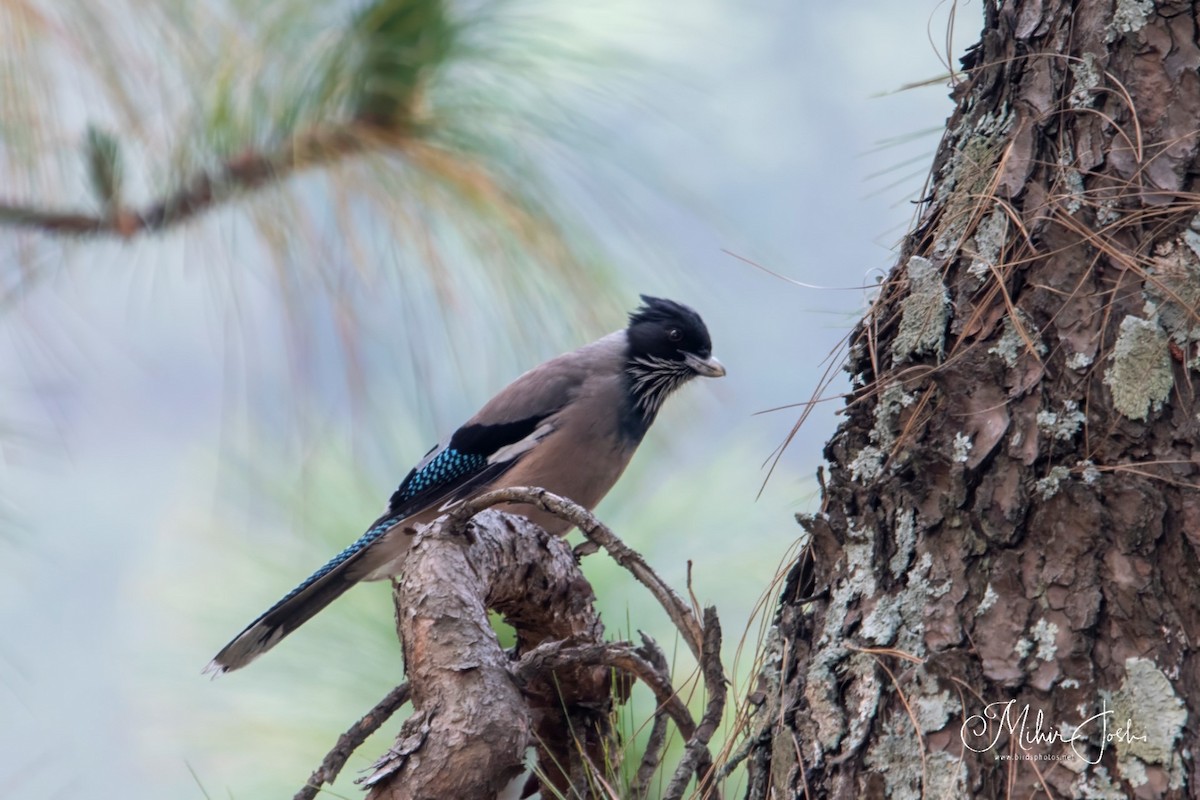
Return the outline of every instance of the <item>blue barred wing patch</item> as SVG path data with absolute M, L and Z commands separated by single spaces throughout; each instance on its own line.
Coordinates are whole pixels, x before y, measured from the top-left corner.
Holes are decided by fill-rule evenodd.
M 391 508 L 396 509 L 405 505 L 421 494 L 435 492 L 440 488 L 449 486 L 484 469 L 488 463 L 487 455 L 473 453 L 464 453 L 451 446 L 444 449 L 418 470 L 414 470 L 401 485 L 391 499 Z

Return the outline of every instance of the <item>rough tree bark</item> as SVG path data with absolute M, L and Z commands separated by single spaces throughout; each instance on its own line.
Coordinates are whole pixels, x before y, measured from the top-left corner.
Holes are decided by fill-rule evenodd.
M 1200 428 L 1195 400 L 1200 359 L 1200 197 L 1196 192 L 1200 89 L 1196 3 L 1141 0 L 989 0 L 982 40 L 963 61 L 968 77 L 954 90 L 958 104 L 935 160 L 931 190 L 898 264 L 854 338 L 848 364 L 854 384 L 846 419 L 825 451 L 830 467 L 821 513 L 801 519 L 812 546 L 790 575 L 762 682 L 760 724 L 749 758 L 751 798 L 1200 797 L 1195 753 L 1200 752 L 1200 491 Z
M 556 617 L 562 638 L 576 637 L 593 644 L 603 643 L 603 630 L 592 606 L 594 596 L 578 571 L 569 548 L 518 517 L 501 517 L 495 511 L 465 532 L 470 548 L 464 548 L 451 536 L 425 535 L 413 545 L 408 569 L 396 589 L 397 622 L 415 709 L 392 747 L 365 782 L 374 788 L 369 797 L 390 800 L 448 797 L 492 797 L 522 771 L 526 748 L 533 744 L 534 714 L 510 675 L 510 662 L 491 628 L 487 608 L 506 607 L 519 616 L 529 617 L 527 606 L 563 608 Z M 577 686 L 606 712 L 611 708 L 606 670 L 595 669 Z M 524 536 L 502 535 L 523 524 Z M 574 694 L 576 683 L 566 679 L 561 684 Z M 555 709 L 554 700 L 539 707 Z

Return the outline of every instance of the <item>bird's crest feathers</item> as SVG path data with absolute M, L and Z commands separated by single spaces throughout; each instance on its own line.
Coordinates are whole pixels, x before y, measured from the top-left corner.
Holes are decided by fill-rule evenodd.
M 663 322 L 679 320 L 703 327 L 704 323 L 696 312 L 687 306 L 671 300 L 642 294 L 640 298 L 643 304 L 629 314 L 629 323 L 630 327 L 643 322 Z

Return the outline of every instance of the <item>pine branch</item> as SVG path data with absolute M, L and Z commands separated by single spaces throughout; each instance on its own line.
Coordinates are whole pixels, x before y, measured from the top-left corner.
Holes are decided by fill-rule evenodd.
M 181 187 L 139 210 L 115 205 L 102 215 L 0 202 L 0 224 L 41 230 L 48 233 L 79 236 L 113 235 L 130 238 L 136 235 L 159 232 L 183 223 L 216 206 L 271 183 L 279 182 L 304 169 L 329 165 L 349 156 L 370 150 L 399 149 L 405 140 L 402 134 L 358 122 L 303 132 L 274 150 L 249 151 L 225 161 L 214 169 L 199 171 L 183 182 Z M 119 197 L 114 194 L 111 203 L 119 202 Z

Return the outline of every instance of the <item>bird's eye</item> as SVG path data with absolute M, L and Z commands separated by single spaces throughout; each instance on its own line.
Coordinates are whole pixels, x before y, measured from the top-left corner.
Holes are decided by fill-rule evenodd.
M 677 343 L 681 341 L 683 337 L 682 332 L 677 328 L 672 328 L 667 331 L 667 337 L 670 342 Z

